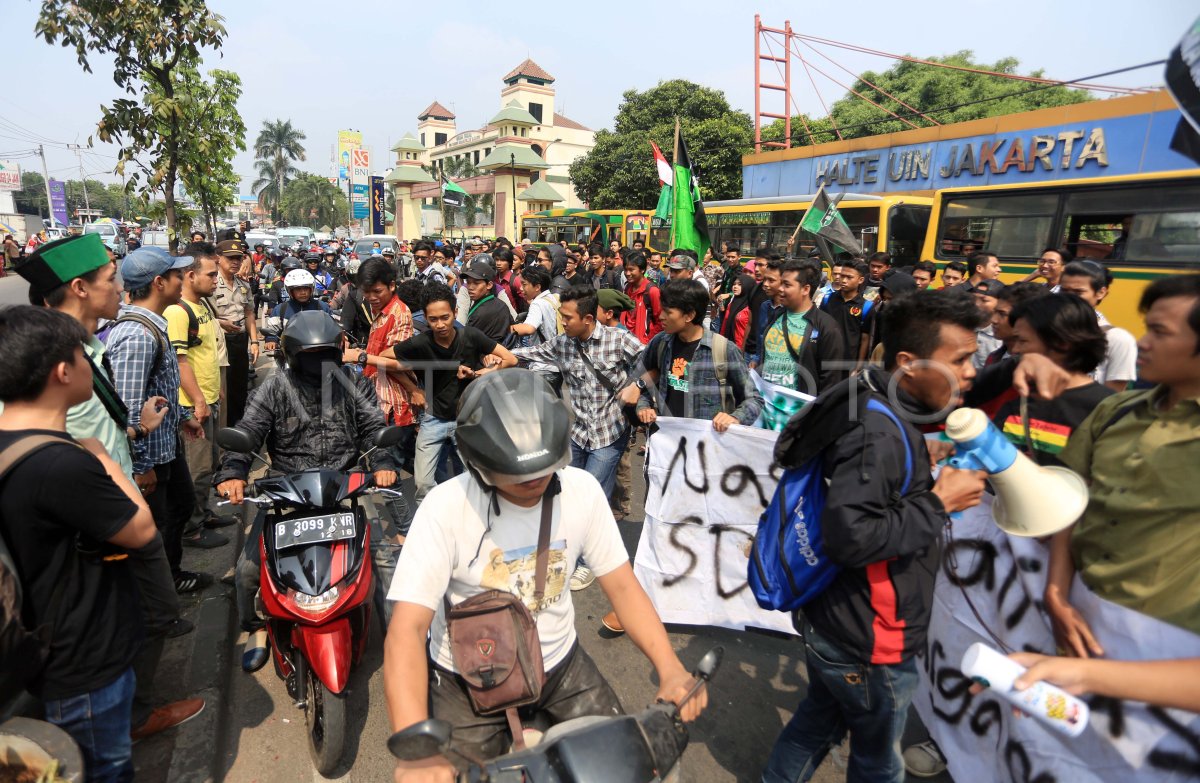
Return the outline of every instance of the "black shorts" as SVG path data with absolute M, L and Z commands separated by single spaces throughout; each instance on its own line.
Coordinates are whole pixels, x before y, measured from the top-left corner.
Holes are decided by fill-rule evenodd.
M 548 672 L 541 700 L 519 710 L 522 721 L 528 721 L 539 715 L 544 715 L 552 725 L 582 716 L 609 716 L 623 714 L 623 710 L 614 692 L 577 641 L 564 660 Z M 482 716 L 473 710 L 464 681 L 457 675 L 431 662 L 429 677 L 430 716 L 450 723 L 453 728 L 453 745 L 468 755 L 487 760 L 506 753 L 512 742 L 505 713 Z M 451 756 L 452 763 L 457 763 L 456 757 Z

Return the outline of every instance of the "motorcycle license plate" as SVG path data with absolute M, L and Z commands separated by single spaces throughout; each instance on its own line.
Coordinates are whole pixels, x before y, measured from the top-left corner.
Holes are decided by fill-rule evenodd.
M 356 532 L 354 515 L 350 512 L 306 518 L 289 520 L 276 523 L 275 544 L 278 550 L 297 546 L 331 542 L 353 538 Z

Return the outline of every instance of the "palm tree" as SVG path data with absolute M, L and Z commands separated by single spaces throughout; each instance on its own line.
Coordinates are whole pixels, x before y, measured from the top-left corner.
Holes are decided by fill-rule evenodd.
M 345 222 L 347 217 L 348 203 L 342 191 L 327 179 L 313 174 L 301 173 L 287 185 L 282 203 L 282 208 L 286 218 L 295 225 L 338 225 Z
M 447 221 L 445 212 L 452 212 L 461 213 L 465 221 L 465 225 L 477 225 L 479 213 L 490 215 L 493 207 L 494 195 L 490 193 L 477 195 L 468 193 L 464 200 L 463 208 L 455 209 L 443 207 L 443 222 L 447 225 L 453 225 L 453 220 Z M 462 179 L 478 176 L 484 173 L 474 165 L 467 156 L 441 159 L 438 163 L 447 177 L 453 180 Z
M 256 169 L 256 178 L 251 188 L 255 192 L 262 207 L 271 210 L 276 220 L 279 216 L 278 212 L 283 192 L 280 188 L 280 182 L 287 183 L 299 174 L 298 169 L 286 163 L 282 178 L 278 176 L 273 166 L 273 161 L 260 159 L 255 161 Z
M 306 137 L 302 131 L 292 126 L 290 120 L 268 121 L 264 124 L 255 142 L 254 149 L 258 164 L 259 180 L 254 184 L 260 200 L 264 201 L 263 191 L 266 187 L 264 180 L 271 180 L 274 185 L 274 203 L 278 204 L 282 196 L 287 180 L 297 173 L 291 162 L 306 159 L 305 149 L 301 143 Z M 264 188 L 259 189 L 260 182 Z

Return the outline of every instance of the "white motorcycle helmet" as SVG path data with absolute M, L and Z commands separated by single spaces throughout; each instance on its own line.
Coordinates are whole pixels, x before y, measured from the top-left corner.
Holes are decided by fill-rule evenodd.
M 288 272 L 285 276 L 283 282 L 285 288 L 289 290 L 304 287 L 315 288 L 315 279 L 311 273 L 304 269 L 296 269 Z

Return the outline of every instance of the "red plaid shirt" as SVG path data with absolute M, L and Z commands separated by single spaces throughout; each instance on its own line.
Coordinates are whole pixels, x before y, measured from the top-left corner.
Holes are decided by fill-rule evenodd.
M 367 353 L 376 356 L 398 343 L 410 339 L 413 335 L 413 320 L 410 310 L 397 296 L 393 297 L 374 321 L 367 342 Z M 379 372 L 377 367 L 368 365 L 364 370 L 364 377 L 374 377 L 376 393 L 387 423 L 405 427 L 415 422 L 407 392 L 394 375 Z

